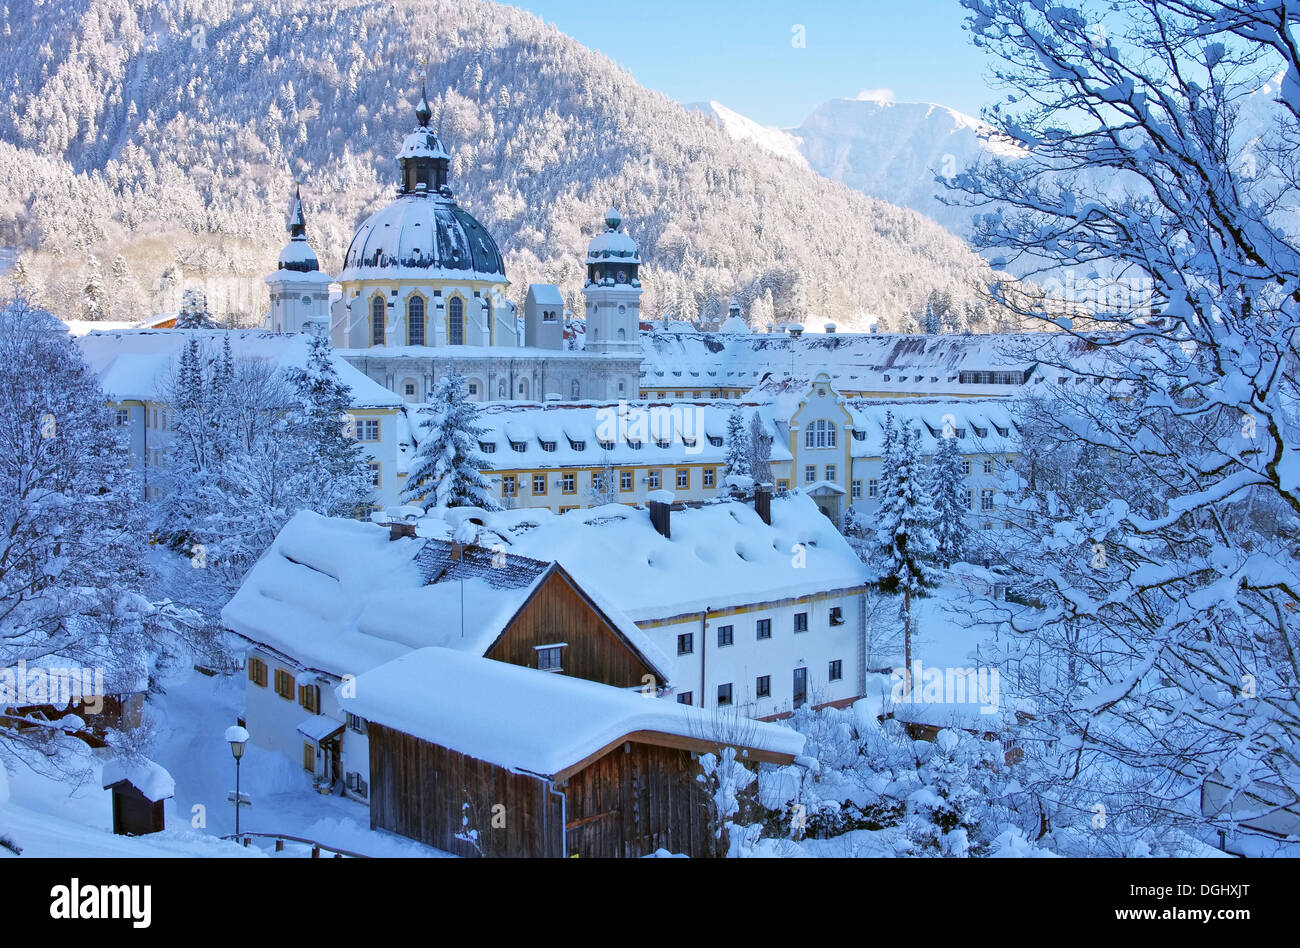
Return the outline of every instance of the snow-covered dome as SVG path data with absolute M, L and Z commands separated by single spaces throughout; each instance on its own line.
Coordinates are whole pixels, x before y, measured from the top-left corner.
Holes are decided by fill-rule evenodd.
M 747 334 L 749 331 L 748 327 L 742 318 L 736 315 L 731 315 L 722 324 L 719 332 L 733 334 Z
M 438 137 L 429 127 L 432 111 L 423 93 L 416 111 L 418 127 L 406 136 L 397 157 L 402 170 L 397 200 L 364 221 L 357 230 L 346 253 L 340 280 L 409 276 L 484 280 L 505 282 L 504 263 L 497 244 L 481 223 L 456 203 L 448 184 L 450 157 Z
M 504 263 L 498 246 L 480 222 L 449 198 L 434 193 L 402 194 L 392 203 L 363 222 L 356 232 L 346 254 L 340 280 L 360 279 L 366 276 L 362 271 L 385 270 L 448 271 L 448 276 L 471 279 L 504 280 Z
M 610 263 L 620 262 L 640 265 L 641 261 L 635 240 L 621 230 L 622 217 L 616 208 L 610 207 L 607 211 L 605 217 L 606 230 L 592 238 L 589 244 L 587 264 Z

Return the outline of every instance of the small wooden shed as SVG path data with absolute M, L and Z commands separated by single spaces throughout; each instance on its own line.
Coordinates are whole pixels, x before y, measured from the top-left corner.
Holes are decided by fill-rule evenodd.
M 116 760 L 104 765 L 102 787 L 112 792 L 113 833 L 120 835 L 143 835 L 165 830 L 164 801 L 174 796 L 175 788 L 173 779 L 163 767 L 149 760 L 134 762 Z
M 699 755 L 734 746 L 746 763 L 789 764 L 802 749 L 804 737 L 786 727 L 716 714 L 643 693 L 437 648 L 416 651 L 358 677 L 355 698 L 343 699 L 344 708 L 368 721 L 371 824 L 457 854 L 516 857 L 637 857 L 663 850 L 697 856 L 713 854 L 709 792 L 700 780 Z

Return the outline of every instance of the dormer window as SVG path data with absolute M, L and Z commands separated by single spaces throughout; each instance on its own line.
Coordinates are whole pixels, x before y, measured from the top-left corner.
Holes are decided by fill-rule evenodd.
M 723 438 L 710 435 L 708 438 L 710 445 L 714 447 L 722 447 L 724 442 Z
M 578 452 L 585 451 L 586 447 L 585 441 L 576 441 L 572 439 L 568 439 L 572 450 Z
M 496 442 L 484 442 L 480 441 L 479 446 L 481 453 L 488 454 L 494 454 L 496 450 Z
M 655 443 L 658 448 L 665 449 L 669 449 L 671 446 L 671 442 L 666 439 L 656 439 Z
M 612 451 L 615 447 L 615 443 L 612 441 L 606 441 L 602 440 L 598 442 L 602 450 L 608 451 Z
M 557 442 L 542 440 L 540 443 L 543 451 L 548 452 L 555 452 L 557 449 Z
M 510 443 L 511 449 L 517 453 L 524 453 L 526 450 L 526 444 L 522 442 L 517 442 L 512 440 Z

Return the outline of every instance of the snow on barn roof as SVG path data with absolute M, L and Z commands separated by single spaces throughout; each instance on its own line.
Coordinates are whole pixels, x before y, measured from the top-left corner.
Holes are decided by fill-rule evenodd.
M 772 440 L 771 460 L 791 461 L 787 433 L 773 415 L 773 406 L 736 403 L 647 403 L 630 406 L 621 417 L 618 404 L 588 402 L 564 403 L 492 403 L 480 405 L 475 421 L 484 431 L 479 444 L 490 445 L 483 457 L 493 469 L 525 467 L 539 470 L 570 465 L 593 466 L 608 460 L 615 464 L 725 463 L 726 443 L 714 445 L 708 437 L 723 438 L 731 410 L 740 409 L 747 423 L 756 410 Z M 600 443 L 607 438 L 612 446 L 606 450 Z M 424 421 L 418 414 L 413 421 L 418 425 Z
M 229 339 L 234 358 L 264 359 L 281 368 L 306 367 L 309 354 L 309 338 L 306 334 L 274 333 L 258 330 L 230 330 L 186 329 L 142 330 L 90 332 L 75 340 L 108 397 L 115 401 L 158 401 L 165 379 L 179 360 L 190 339 L 197 338 L 209 357 L 219 353 L 224 339 Z M 400 407 L 403 403 L 399 396 L 370 379 L 335 353 L 332 361 L 339 378 L 352 390 L 352 408 Z
M 432 743 L 505 768 L 551 777 L 640 730 L 754 749 L 791 757 L 803 752 L 804 736 L 782 725 L 748 721 L 738 724 L 718 720 L 714 712 L 602 684 L 437 648 L 416 650 L 356 678 L 355 697 L 339 697 L 348 712 Z
M 483 520 L 485 530 L 495 533 L 511 553 L 556 560 L 587 590 L 593 590 L 638 622 L 688 613 L 777 600 L 862 585 L 869 578 L 866 568 L 833 524 L 806 495 L 792 494 L 771 499 L 772 526 L 765 524 L 750 504 L 733 500 L 684 507 L 671 513 L 671 540 L 655 532 L 646 509 L 614 504 L 559 515 L 542 508 L 488 513 L 464 508 L 434 509 L 416 525 L 420 535 L 447 536 L 469 515 Z
M 101 784 L 104 790 L 124 781 L 137 789 L 146 799 L 155 802 L 171 798 L 175 795 L 175 781 L 169 772 L 160 765 L 150 760 L 143 758 L 133 761 L 122 758 L 115 758 L 104 764 L 101 777 Z
M 289 521 L 221 612 L 226 629 L 280 653 L 306 668 L 334 675 L 358 674 L 420 647 L 438 646 L 482 655 L 490 648 L 510 620 L 549 573 L 550 561 L 509 551 L 502 557 L 478 549 L 453 562 L 446 544 L 437 539 L 391 538 L 388 528 L 304 511 Z M 641 655 L 662 674 L 669 662 L 624 614 L 592 597 L 606 617 Z
M 683 370 L 710 379 L 703 386 L 755 387 L 768 376 L 783 380 L 792 375 L 806 381 L 812 372 L 828 372 L 837 390 L 976 395 L 1008 395 L 1020 385 L 977 376 L 963 378 L 962 372 L 1025 372 L 1036 369 L 1046 357 L 1075 360 L 1089 350 L 1087 341 L 1063 332 L 1003 334 L 803 334 L 797 337 L 784 333 L 705 333 L 694 331 L 660 331 L 641 334 L 643 355 L 641 386 L 646 389 L 684 388 Z M 684 387 L 701 388 L 697 381 Z

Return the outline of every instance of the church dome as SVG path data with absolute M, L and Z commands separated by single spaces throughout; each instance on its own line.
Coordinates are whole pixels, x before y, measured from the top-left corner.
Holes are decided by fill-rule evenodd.
M 480 222 L 449 198 L 435 194 L 416 193 L 401 195 L 392 203 L 363 222 L 356 232 L 346 254 L 341 280 L 401 276 L 401 270 L 419 271 L 418 275 L 452 278 L 504 280 L 504 263 L 498 246 Z
M 396 200 L 364 221 L 356 231 L 345 256 L 341 280 L 403 277 L 487 280 L 505 282 L 504 265 L 498 245 L 480 222 L 456 203 L 449 186 L 450 157 L 436 133 L 428 127 L 433 113 L 424 94 L 416 110 L 417 128 L 406 136 L 397 156 L 402 173 Z

